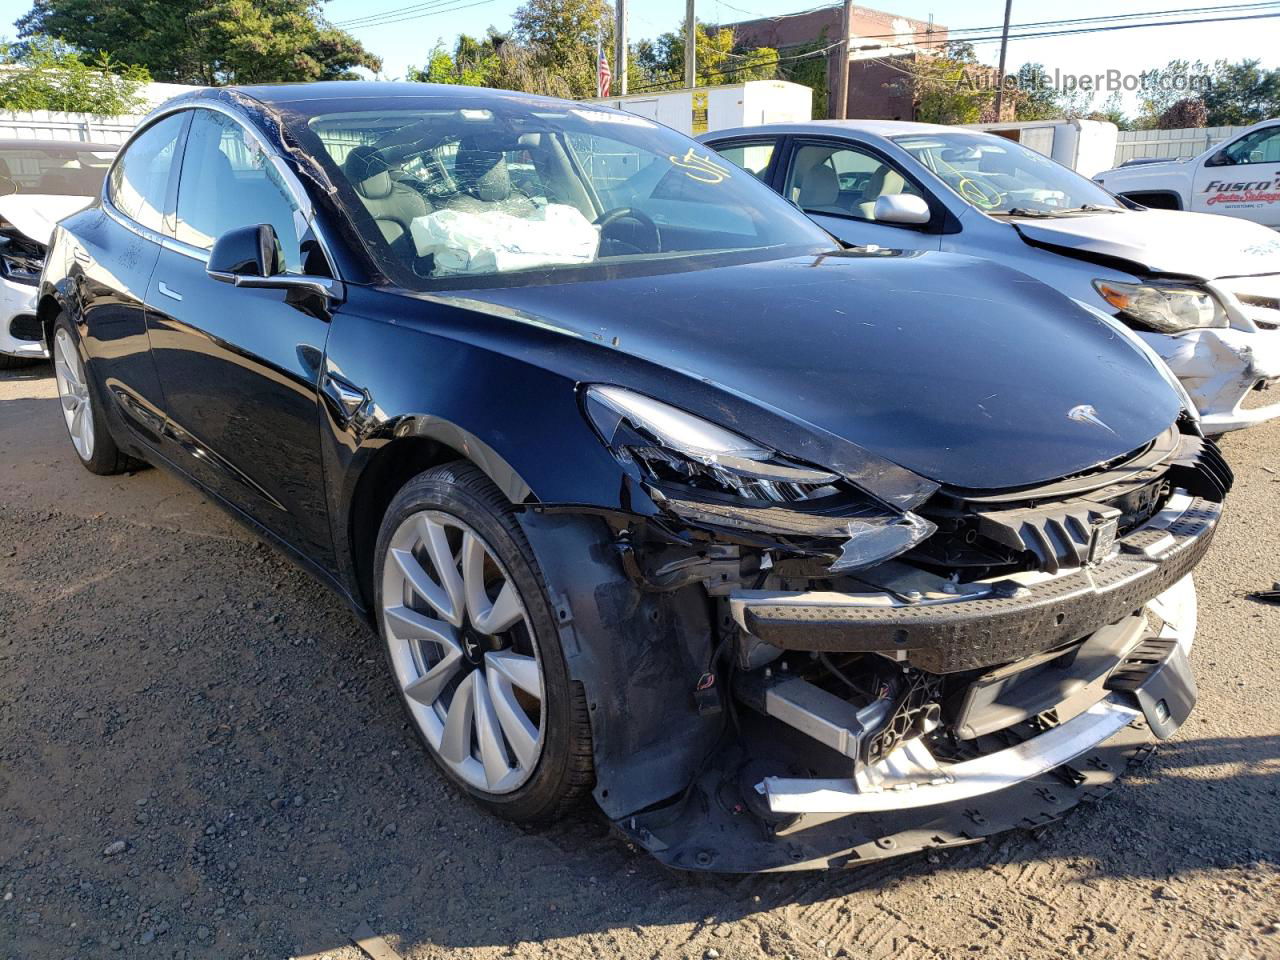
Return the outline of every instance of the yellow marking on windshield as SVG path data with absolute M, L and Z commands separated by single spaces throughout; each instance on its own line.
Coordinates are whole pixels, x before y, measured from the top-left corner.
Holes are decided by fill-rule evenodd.
M 712 161 L 709 156 L 698 155 L 691 146 L 684 156 L 679 158 L 673 155 L 668 157 L 669 161 L 674 165 L 683 169 L 687 177 L 699 182 L 715 185 L 723 182 L 730 178 L 730 171 L 724 167 Z

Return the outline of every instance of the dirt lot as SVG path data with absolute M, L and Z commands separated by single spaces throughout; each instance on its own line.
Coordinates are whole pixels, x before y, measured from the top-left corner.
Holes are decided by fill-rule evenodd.
M 403 721 L 374 638 L 327 592 L 237 527 L 187 486 L 156 470 L 111 479 L 92 477 L 75 463 L 45 370 L 0 375 L 0 958 L 191 957 L 364 957 L 350 937 L 364 923 L 387 957 L 864 958 L 1053 957 L 1280 958 L 1280 610 L 1244 598 L 1280 577 L 1280 424 L 1226 442 L 1239 482 L 1215 549 L 1199 573 L 1201 630 L 1194 657 L 1202 699 L 1191 721 L 1144 772 L 1097 808 L 1082 809 L 1039 835 L 1014 834 L 946 855 L 914 856 L 840 874 L 729 878 L 672 874 L 616 840 L 589 813 L 549 831 L 527 832 L 484 816 L 441 782 Z

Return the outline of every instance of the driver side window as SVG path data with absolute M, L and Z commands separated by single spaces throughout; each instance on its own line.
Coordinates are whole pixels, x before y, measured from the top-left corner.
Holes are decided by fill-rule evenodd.
M 204 250 L 211 249 L 215 240 L 231 229 L 268 222 L 275 228 L 287 273 L 304 273 L 300 239 L 305 232 L 304 220 L 290 192 L 266 158 L 237 122 L 221 113 L 201 109 L 194 112 L 182 165 L 177 203 L 176 239 Z
M 805 212 L 873 220 L 876 200 L 885 195 L 919 194 L 913 185 L 895 168 L 871 153 L 853 148 L 827 145 L 805 145 L 795 150 L 783 194 Z
M 1280 126 L 1255 131 L 1242 137 L 1219 152 L 1214 159 L 1219 161 L 1214 165 L 1242 165 L 1262 163 L 1280 163 Z

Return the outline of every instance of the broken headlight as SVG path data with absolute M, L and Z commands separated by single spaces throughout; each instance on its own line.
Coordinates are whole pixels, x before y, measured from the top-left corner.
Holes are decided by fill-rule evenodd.
M 875 565 L 907 551 L 937 530 L 932 522 L 912 514 L 893 511 L 850 488 L 836 473 L 793 461 L 751 440 L 659 401 L 618 387 L 598 385 L 585 390 L 586 414 L 614 455 L 627 466 L 636 468 L 664 494 L 663 500 L 674 513 L 692 522 L 812 541 L 842 541 L 838 557 L 833 548 L 816 551 L 832 558 L 831 573 L 850 572 Z M 823 499 L 844 493 L 844 498 L 807 512 L 771 506 Z M 704 491 L 719 497 L 692 498 L 676 489 Z M 724 501 L 725 496 L 743 499 L 743 505 Z
M 1099 279 L 1094 281 L 1094 286 L 1102 297 L 1124 317 L 1154 331 L 1165 333 L 1178 333 L 1197 328 L 1228 326 L 1228 320 L 1221 306 L 1209 291 L 1192 286 L 1185 286 L 1126 283 Z
M 0 274 L 12 281 L 28 285 L 38 285 L 43 267 L 43 258 L 12 250 L 8 248 L 0 247 Z
M 619 387 L 596 385 L 586 389 L 586 412 L 608 446 L 624 462 L 637 464 L 649 479 L 750 499 L 784 503 L 814 499 L 836 493 L 840 475 L 789 460 L 746 438 L 669 405 Z

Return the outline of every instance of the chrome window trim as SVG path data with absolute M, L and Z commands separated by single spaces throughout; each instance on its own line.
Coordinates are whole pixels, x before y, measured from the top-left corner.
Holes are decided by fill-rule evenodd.
M 329 242 L 315 218 L 315 208 L 301 183 L 280 154 L 269 146 L 255 129 L 228 107 L 211 102 L 191 101 L 162 106 L 148 116 L 119 148 L 115 158 L 104 179 L 100 198 L 104 208 L 116 221 L 144 238 L 160 244 L 163 248 L 202 262 L 208 263 L 209 251 L 157 232 L 133 220 L 113 205 L 110 199 L 110 181 L 115 168 L 136 137 L 167 116 L 187 111 L 206 110 L 225 115 L 236 123 L 277 172 L 318 243 L 334 280 L 342 282 Z

